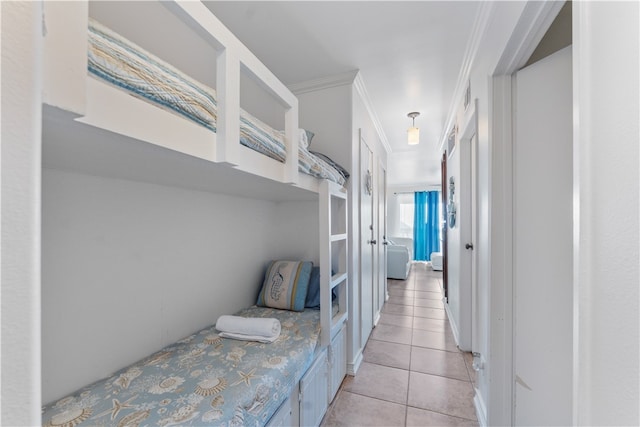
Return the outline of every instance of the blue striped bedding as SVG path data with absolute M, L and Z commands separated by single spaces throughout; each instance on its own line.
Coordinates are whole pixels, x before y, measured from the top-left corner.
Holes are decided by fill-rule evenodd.
M 42 421 L 44 426 L 128 426 L 132 425 L 187 426 L 260 426 L 265 424 L 290 394 L 312 362 L 320 331 L 319 310 L 296 312 L 255 306 L 241 311 L 237 315 L 248 317 L 275 317 L 282 323 L 281 335 L 275 342 L 270 344 L 221 338 L 214 326 L 206 328 L 108 377 L 44 407 Z
M 215 90 L 191 78 L 174 67 L 121 36 L 93 19 L 89 19 L 88 70 L 90 74 L 130 93 L 164 108 L 216 132 L 217 107 Z M 286 161 L 286 149 L 283 132 L 275 130 L 249 113 L 241 109 L 240 122 L 240 143 L 245 146 L 281 162 Z M 299 144 L 299 171 L 321 179 L 329 179 L 342 185 L 347 181 L 342 174 L 323 159 L 309 152 L 303 144 Z
M 107 82 L 191 120 L 215 132 L 216 128 L 217 110 L 215 90 L 191 78 L 174 67 L 126 39 L 94 20 L 89 19 L 88 68 L 89 73 Z M 285 162 L 286 154 L 283 132 L 275 130 L 245 111 L 241 109 L 240 126 L 240 142 L 244 145 L 281 162 Z

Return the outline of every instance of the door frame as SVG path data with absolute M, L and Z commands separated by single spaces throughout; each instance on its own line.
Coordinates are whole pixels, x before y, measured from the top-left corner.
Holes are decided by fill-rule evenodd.
M 382 307 L 388 299 L 387 282 L 387 265 L 386 261 L 387 249 L 387 176 L 386 165 L 383 163 L 382 158 L 378 157 L 378 188 L 377 192 L 378 196 L 377 210 L 378 246 L 378 276 L 378 307 L 377 305 L 378 314 L 374 322 L 374 327 L 378 322 Z
M 460 205 L 459 209 L 460 243 L 460 302 L 461 310 L 458 340 L 461 350 L 479 353 L 478 342 L 477 326 L 480 322 L 477 306 L 477 273 L 476 262 L 478 249 L 476 231 L 478 227 L 477 222 L 477 206 L 474 206 L 474 192 L 477 193 L 478 172 L 477 160 L 478 102 L 476 98 L 471 102 L 466 111 L 458 135 L 461 167 L 460 174 Z M 472 244 L 472 248 L 466 249 L 466 244 Z M 472 161 L 476 163 L 472 167 Z M 463 313 L 466 309 L 469 313 Z
M 486 425 L 513 425 L 514 420 L 513 326 L 513 166 L 513 74 L 525 64 L 533 52 L 562 7 L 564 2 L 528 2 L 519 21 L 490 79 L 489 144 L 489 227 L 489 281 L 491 288 L 489 298 L 492 313 L 485 313 L 489 331 L 488 342 L 489 363 L 488 402 L 480 402 L 476 393 L 476 408 L 487 409 L 480 417 Z
M 470 185 L 465 195 L 466 201 L 469 208 L 465 222 L 468 229 L 462 237 L 462 244 L 470 244 L 474 246 L 470 249 L 465 249 L 469 255 L 465 261 L 465 265 L 468 269 L 469 289 L 468 289 L 471 306 L 471 337 L 470 350 L 474 353 L 479 353 L 478 340 L 478 325 L 480 324 L 478 304 L 477 286 L 478 282 L 477 265 L 479 245 L 477 244 L 478 216 L 477 191 L 479 178 L 478 173 L 478 100 L 474 99 L 467 109 L 464 121 L 460 130 L 460 146 L 469 145 L 464 149 L 468 157 L 460 160 L 468 160 L 468 165 L 463 165 L 469 167 L 468 180 L 464 184 Z
M 362 134 L 361 128 L 359 134 L 359 144 L 358 148 L 359 166 L 358 173 L 361 178 L 361 184 L 358 192 L 359 196 L 359 212 L 358 216 L 359 228 L 358 232 L 359 236 L 358 248 L 359 260 L 358 258 L 359 280 L 359 339 L 358 346 L 363 349 L 374 327 L 375 313 L 375 305 L 374 301 L 376 286 L 374 287 L 376 275 L 376 259 L 372 241 L 375 240 L 375 190 L 376 186 L 373 169 L 374 159 L 373 151 Z M 364 224 L 363 211 L 365 196 L 366 179 L 364 175 L 364 170 L 368 170 L 371 176 L 371 180 L 370 184 L 372 189 L 371 194 L 367 196 L 371 199 L 369 208 L 371 215 L 371 220 L 369 224 Z M 365 292 L 365 281 L 368 277 L 364 273 L 365 266 L 363 262 L 365 258 L 364 253 L 364 248 L 368 246 L 371 252 L 370 263 L 370 269 L 371 289 Z M 365 313 L 365 309 L 364 298 L 371 299 L 368 303 L 371 307 L 371 313 Z M 369 154 L 367 161 L 367 165 L 364 164 L 363 151 L 365 147 Z M 369 229 L 365 232 L 364 230 L 365 226 Z M 368 330 L 365 333 L 365 325 Z M 370 323 L 371 329 L 367 328 Z
M 441 160 L 441 204 L 443 212 L 443 220 L 441 225 L 442 239 L 442 251 L 443 263 L 442 267 L 443 281 L 444 303 L 447 304 L 448 300 L 448 227 L 447 196 L 448 192 L 447 179 L 447 164 L 448 152 L 444 150 Z

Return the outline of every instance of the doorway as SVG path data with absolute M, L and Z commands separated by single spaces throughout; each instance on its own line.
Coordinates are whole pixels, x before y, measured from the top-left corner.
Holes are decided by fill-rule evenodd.
M 515 89 L 513 165 L 513 315 L 514 419 L 515 425 L 572 425 L 573 313 L 573 219 L 572 62 L 571 46 L 519 71 L 514 75 Z
M 360 348 L 364 348 L 374 326 L 374 286 L 375 270 L 374 247 L 377 242 L 374 227 L 374 209 L 373 188 L 374 184 L 373 173 L 373 152 L 360 134 L 360 166 L 359 171 L 362 184 L 359 192 L 360 222 L 359 226 L 360 272 Z

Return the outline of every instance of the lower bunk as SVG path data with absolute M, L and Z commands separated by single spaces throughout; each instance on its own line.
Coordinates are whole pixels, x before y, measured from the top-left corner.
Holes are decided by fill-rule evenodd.
M 43 408 L 43 426 L 121 426 L 154 425 L 268 426 L 318 425 L 346 372 L 346 334 L 343 326 L 328 348 L 319 348 L 320 312 L 311 308 L 300 312 L 253 306 L 236 314 L 241 317 L 278 319 L 281 326 L 281 333 L 273 343 L 222 338 L 215 326 L 208 327 L 169 346 L 142 360 Z

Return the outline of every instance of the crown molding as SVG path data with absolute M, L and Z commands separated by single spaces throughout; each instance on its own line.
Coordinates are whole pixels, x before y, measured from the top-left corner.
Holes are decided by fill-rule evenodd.
M 387 154 L 391 152 L 391 148 L 389 144 L 388 140 L 377 115 L 374 109 L 370 99 L 363 80 L 360 73 L 358 72 L 355 78 L 354 82 L 354 86 L 361 98 L 369 114 L 373 124 L 377 132 L 381 142 Z
M 465 51 L 456 86 L 445 125 L 440 139 L 439 152 L 443 152 L 446 146 L 447 140 L 452 127 L 455 122 L 457 112 L 469 82 L 472 67 L 475 61 L 479 47 L 483 39 L 493 12 L 494 6 L 494 2 L 481 2 Z
M 348 72 L 316 79 L 288 85 L 289 90 L 295 95 L 342 86 L 352 84 L 359 73 L 358 69 Z
M 347 85 L 353 85 L 363 102 L 383 146 L 388 154 L 392 151 L 385 133 L 369 97 L 363 78 L 358 70 L 348 72 L 294 84 L 288 85 L 288 88 L 296 95 Z

